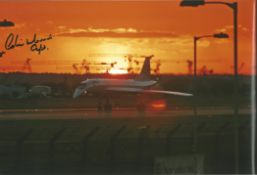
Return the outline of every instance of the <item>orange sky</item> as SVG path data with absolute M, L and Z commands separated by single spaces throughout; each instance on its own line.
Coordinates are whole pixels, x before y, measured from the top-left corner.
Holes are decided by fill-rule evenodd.
M 159 2 L 150 1 L 138 2 L 134 1 L 128 2 L 88 2 L 84 1 L 80 2 L 29 2 L 20 2 L 16 1 L 8 2 L 0 2 L 0 20 L 7 19 L 15 22 L 16 26 L 11 28 L 0 28 L 0 51 L 5 50 L 4 45 L 7 37 L 9 33 L 19 34 L 21 39 L 32 38 L 35 32 L 38 36 L 45 37 L 50 34 L 54 35 L 54 39 L 44 42 L 48 49 L 44 51 L 39 55 L 35 52 L 31 52 L 29 46 L 25 46 L 7 51 L 0 59 L 0 71 L 21 71 L 26 58 L 31 58 L 32 72 L 70 72 L 75 73 L 74 64 L 79 67 L 83 59 L 87 60 L 91 67 L 91 72 L 104 72 L 106 68 L 98 65 L 102 62 L 117 62 L 114 69 L 120 69 L 124 70 L 130 65 L 124 56 L 130 54 L 135 55 L 134 59 L 139 60 L 140 64 L 133 64 L 136 72 L 140 66 L 142 61 L 141 55 L 148 55 L 155 54 L 152 66 L 154 70 L 157 60 L 161 61 L 160 73 L 188 73 L 187 60 L 193 60 L 193 35 L 199 35 L 212 34 L 216 32 L 226 32 L 230 35 L 230 39 L 220 39 L 208 38 L 200 40 L 198 44 L 198 67 L 200 68 L 206 65 L 208 70 L 213 69 L 215 73 L 232 73 L 233 57 L 233 45 L 232 10 L 225 6 L 221 5 L 207 5 L 195 8 L 189 7 L 179 7 L 179 0 Z M 251 71 L 252 41 L 252 32 L 253 0 L 238 0 L 239 12 L 238 26 L 239 45 L 239 71 L 243 74 L 249 74 Z

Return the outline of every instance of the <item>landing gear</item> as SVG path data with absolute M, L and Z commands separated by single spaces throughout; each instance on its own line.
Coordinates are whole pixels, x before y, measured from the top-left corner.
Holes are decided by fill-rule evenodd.
M 111 113 L 112 111 L 112 104 L 110 102 L 109 98 L 106 98 L 105 104 L 103 104 L 101 100 L 99 102 L 97 108 L 98 112 L 104 112 Z

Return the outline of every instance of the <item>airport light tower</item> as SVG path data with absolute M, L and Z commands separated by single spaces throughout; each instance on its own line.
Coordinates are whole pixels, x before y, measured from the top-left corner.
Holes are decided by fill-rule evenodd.
M 229 38 L 228 34 L 224 33 L 214 33 L 216 34 L 208 35 L 194 36 L 194 63 L 193 61 L 194 69 L 194 91 L 195 101 L 193 109 L 194 113 L 193 124 L 193 137 L 194 135 L 193 142 L 193 149 L 196 153 L 197 149 L 197 126 L 196 126 L 198 122 L 197 121 L 197 88 L 196 89 L 197 85 L 197 41 L 203 38 L 215 38 L 222 39 Z
M 180 4 L 181 7 L 196 7 L 210 4 L 211 5 L 224 5 L 232 9 L 233 13 L 233 26 L 234 40 L 233 44 L 234 50 L 233 48 L 234 56 L 234 119 L 235 139 L 234 137 L 235 143 L 235 173 L 238 173 L 239 161 L 239 157 L 238 153 L 239 149 L 238 136 L 238 4 L 237 2 L 233 2 L 217 1 L 194 0 L 182 0 Z
M 229 35 L 225 33 L 216 33 L 212 35 L 204 35 L 198 36 L 194 36 L 194 75 L 195 79 L 197 75 L 197 41 L 203 38 L 215 38 L 222 39 L 229 38 Z
M 181 7 L 196 7 L 208 4 L 218 4 L 225 5 L 232 9 L 233 10 L 234 32 L 234 67 L 235 85 L 235 95 L 237 95 L 238 88 L 237 84 L 239 83 L 237 82 L 238 76 L 238 43 L 237 30 L 238 26 L 237 22 L 238 10 L 238 6 L 237 2 L 232 2 L 232 3 L 220 1 L 207 1 L 207 2 L 204 0 L 182 0 L 182 2 L 180 4 Z
M 14 22 L 6 20 L 5 18 L 3 21 L 0 21 L 0 27 L 14 27 L 15 26 Z

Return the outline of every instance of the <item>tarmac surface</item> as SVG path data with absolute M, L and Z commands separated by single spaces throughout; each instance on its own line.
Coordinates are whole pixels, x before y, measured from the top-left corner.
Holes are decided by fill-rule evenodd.
M 96 108 L 78 109 L 49 109 L 5 110 L 0 110 L 0 174 L 78 174 L 167 174 L 178 173 L 189 174 L 206 173 L 216 174 L 220 173 L 225 174 L 230 174 L 234 172 L 237 160 L 239 163 L 239 173 L 249 173 L 250 139 L 249 131 L 250 131 L 250 108 L 241 108 L 239 111 L 238 125 L 234 125 L 233 108 L 225 107 L 197 108 L 197 123 L 193 123 L 194 112 L 192 108 L 176 109 L 171 109 L 163 111 L 159 111 L 149 110 L 144 113 L 139 113 L 133 108 L 114 108 L 112 113 L 107 114 L 102 112 L 97 112 Z M 238 153 L 235 155 L 235 130 L 238 130 Z M 195 157 L 199 157 L 199 166 L 195 166 Z M 168 162 L 175 162 L 179 167 L 173 167 L 174 163 Z
M 40 119 L 75 119 L 98 118 L 119 118 L 142 117 L 173 117 L 190 116 L 195 114 L 193 108 L 188 108 L 182 109 L 182 108 L 163 110 L 147 110 L 144 112 L 139 112 L 134 108 L 114 108 L 111 113 L 98 112 L 96 108 L 81 108 L 75 109 L 70 108 L 68 109 L 30 109 L 4 110 L 0 110 L 0 120 L 20 120 L 31 119 L 35 120 Z M 202 115 L 210 117 L 217 115 L 233 115 L 234 111 L 233 107 L 202 107 L 197 109 L 197 115 Z M 239 109 L 239 114 L 244 115 L 250 115 L 250 108 L 245 107 Z

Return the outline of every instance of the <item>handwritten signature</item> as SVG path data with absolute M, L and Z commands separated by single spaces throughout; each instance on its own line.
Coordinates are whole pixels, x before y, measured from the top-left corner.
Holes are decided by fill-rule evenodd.
M 48 47 L 43 43 L 49 40 L 53 39 L 53 38 L 52 34 L 49 34 L 49 36 L 45 38 L 39 38 L 35 33 L 32 39 L 25 39 L 25 40 L 19 37 L 19 35 L 17 34 L 10 33 L 7 38 L 5 42 L 5 50 L 1 51 L 0 52 L 0 57 L 1 57 L 8 52 L 7 51 L 11 50 L 16 48 L 26 46 L 24 45 L 30 46 L 30 50 L 34 52 L 36 52 L 40 55 L 44 50 L 48 50 Z

